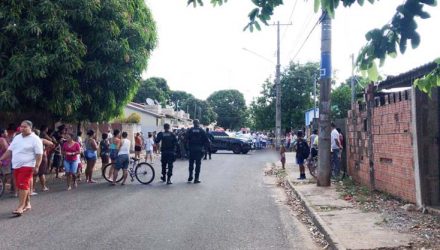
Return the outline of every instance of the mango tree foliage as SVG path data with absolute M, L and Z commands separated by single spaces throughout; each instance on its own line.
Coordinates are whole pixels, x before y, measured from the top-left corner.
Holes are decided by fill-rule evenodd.
M 313 84 L 319 74 L 319 63 L 310 63 L 302 64 L 290 63 L 289 67 L 283 70 L 281 76 L 281 87 L 282 93 L 281 100 L 282 130 L 284 131 L 291 128 L 296 129 L 301 129 L 304 124 L 305 111 L 313 107 Z M 273 83 L 266 81 L 263 85 L 260 96 L 253 100 L 250 107 L 250 113 L 253 120 L 253 124 L 257 130 L 274 130 L 275 124 L 275 109 L 276 95 Z
M 242 93 L 237 90 L 224 90 L 216 91 L 210 95 L 207 99 L 208 103 L 212 106 L 214 112 L 218 115 L 217 120 L 217 125 L 224 128 L 231 129 L 239 129 L 243 127 L 246 123 L 247 119 L 247 109 L 244 97 Z
M 135 96 L 134 95 L 133 101 L 139 103 L 145 103 L 147 98 L 153 99 L 158 101 L 164 108 L 167 103 L 170 97 L 171 91 L 168 85 L 166 80 L 164 78 L 156 77 L 152 77 L 145 80 L 141 81 L 140 87 L 138 89 Z
M 57 119 L 99 121 L 108 120 L 119 115 L 123 107 L 134 95 L 141 80 L 140 75 L 146 68 L 148 59 L 156 44 L 156 28 L 150 11 L 142 0 L 121 1 L 115 0 L 55 0 L 25 1 L 3 0 L 0 3 L 0 110 L 12 112 L 28 111 L 47 112 Z

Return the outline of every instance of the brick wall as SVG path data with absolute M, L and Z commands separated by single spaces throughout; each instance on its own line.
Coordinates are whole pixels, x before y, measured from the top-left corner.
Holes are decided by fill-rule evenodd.
M 411 123 L 411 99 L 408 91 L 404 91 L 375 99 L 375 106 L 372 113 L 373 155 L 375 189 L 387 192 L 408 201 L 416 202 L 413 155 Z M 368 145 L 369 136 L 366 130 L 366 124 L 367 114 L 365 105 L 356 105 L 353 110 L 349 111 L 347 123 L 348 131 L 348 141 L 347 149 L 349 174 L 358 182 L 370 186 L 370 171 Z

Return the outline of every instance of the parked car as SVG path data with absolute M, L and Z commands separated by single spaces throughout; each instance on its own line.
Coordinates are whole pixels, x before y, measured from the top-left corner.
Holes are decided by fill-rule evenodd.
M 210 133 L 214 139 L 212 140 L 211 147 L 211 153 L 215 153 L 219 150 L 226 150 L 233 151 L 234 154 L 247 154 L 251 149 L 251 143 L 250 143 L 246 140 L 238 138 L 234 138 L 230 136 L 225 132 L 221 131 L 212 131 L 208 133 Z

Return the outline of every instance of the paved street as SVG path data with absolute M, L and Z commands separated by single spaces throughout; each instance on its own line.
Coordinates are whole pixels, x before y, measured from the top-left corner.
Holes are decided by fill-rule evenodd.
M 277 160 L 277 154 L 265 152 L 252 152 L 247 155 L 236 155 L 227 152 L 214 154 L 212 161 L 203 161 L 201 178 L 202 184 L 186 184 L 187 172 L 187 161 L 176 161 L 173 183 L 170 187 L 159 182 L 159 163 L 155 162 L 156 176 L 154 183 L 145 186 L 135 182 L 122 186 L 111 187 L 100 178 L 98 184 L 81 184 L 77 190 L 64 191 L 64 185 L 51 185 L 51 192 L 38 194 L 32 200 L 33 210 L 18 218 L 11 218 L 11 212 L 17 203 L 16 199 L 7 198 L 0 200 L 0 249 L 194 249 L 315 249 L 304 227 L 290 215 L 289 209 L 283 202 L 282 190 L 274 185 L 273 178 L 264 176 L 265 163 Z

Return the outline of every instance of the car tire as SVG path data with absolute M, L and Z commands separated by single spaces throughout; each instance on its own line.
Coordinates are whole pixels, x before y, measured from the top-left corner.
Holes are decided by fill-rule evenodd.
M 246 154 L 250 151 L 248 150 L 244 150 L 240 153 L 245 154 Z
M 232 146 L 232 150 L 234 154 L 240 154 L 241 152 L 241 146 L 237 144 L 236 144 Z
M 216 150 L 211 150 L 211 153 L 216 153 L 218 151 Z

